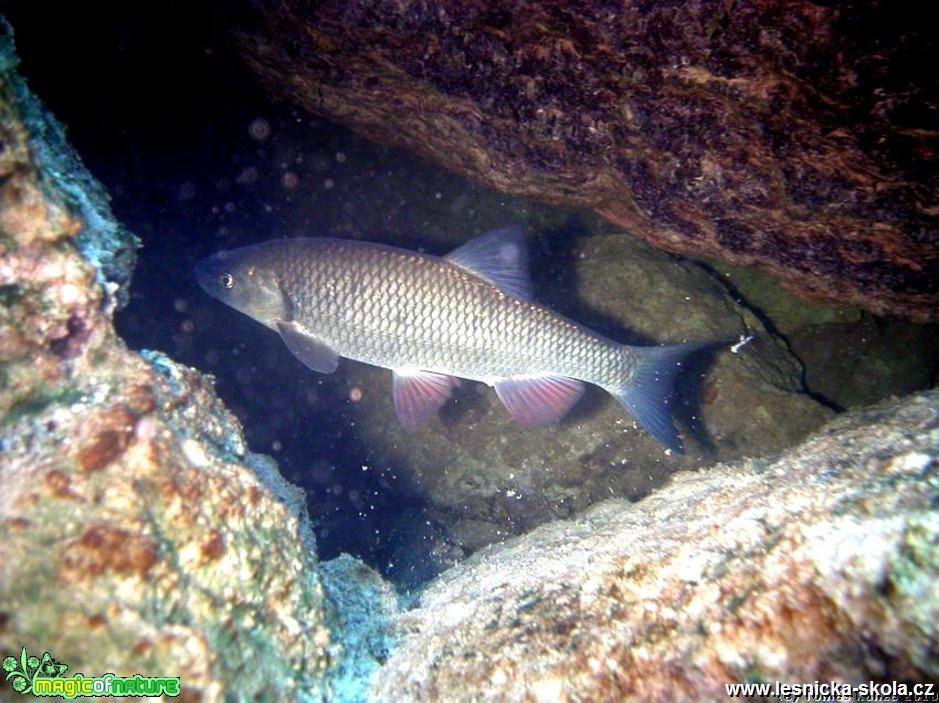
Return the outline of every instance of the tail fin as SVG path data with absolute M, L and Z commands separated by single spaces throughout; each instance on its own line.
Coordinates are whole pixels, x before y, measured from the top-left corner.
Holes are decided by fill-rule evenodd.
M 693 352 L 722 342 L 722 340 L 650 347 L 630 347 L 629 351 L 635 360 L 635 371 L 625 387 L 617 389 L 607 389 L 636 419 L 650 434 L 673 451 L 680 454 L 684 453 L 682 442 L 668 411 L 669 400 L 675 377 L 684 359 Z

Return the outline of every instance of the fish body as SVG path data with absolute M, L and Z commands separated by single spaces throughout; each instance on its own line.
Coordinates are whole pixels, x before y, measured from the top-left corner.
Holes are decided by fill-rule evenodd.
M 197 265 L 196 276 L 204 291 L 279 333 L 291 351 L 309 368 L 326 374 L 335 370 L 340 356 L 393 370 L 394 407 L 406 430 L 417 430 L 448 398 L 459 377 L 491 384 L 514 418 L 527 429 L 557 422 L 581 396 L 586 381 L 605 389 L 620 401 L 654 437 L 679 453 L 682 444 L 665 406 L 680 360 L 710 342 L 652 347 L 634 347 L 614 342 L 532 301 L 524 238 L 519 228 L 505 228 L 477 237 L 444 258 L 378 244 L 326 238 L 301 238 L 270 241 L 216 254 Z

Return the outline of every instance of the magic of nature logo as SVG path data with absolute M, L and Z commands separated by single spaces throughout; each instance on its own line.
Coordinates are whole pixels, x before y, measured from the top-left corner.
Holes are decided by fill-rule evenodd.
M 85 677 L 81 672 L 68 677 L 64 676 L 69 665 L 56 661 L 47 651 L 40 657 L 28 654 L 24 646 L 19 657 L 11 655 L 3 658 L 3 669 L 6 681 L 12 685 L 13 690 L 19 693 L 43 697 L 59 697 L 71 699 L 78 697 L 105 696 L 178 696 L 180 692 L 180 677 L 151 677 L 136 675 L 129 677 L 118 677 L 111 673 L 96 677 Z

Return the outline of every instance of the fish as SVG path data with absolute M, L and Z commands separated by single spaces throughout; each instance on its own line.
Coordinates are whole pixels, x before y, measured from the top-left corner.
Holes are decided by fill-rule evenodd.
M 376 243 L 330 238 L 275 239 L 214 254 L 198 263 L 194 274 L 204 292 L 278 333 L 291 353 L 312 371 L 329 374 L 343 358 L 391 369 L 393 402 L 398 418 L 407 431 L 417 431 L 445 404 L 462 378 L 489 384 L 520 427 L 532 429 L 557 423 L 581 397 L 588 382 L 607 391 L 658 441 L 678 454 L 684 447 L 667 408 L 675 378 L 685 358 L 696 351 L 713 344 L 714 340 L 644 347 L 620 344 L 534 301 L 524 231 L 515 225 L 482 234 L 442 257 Z

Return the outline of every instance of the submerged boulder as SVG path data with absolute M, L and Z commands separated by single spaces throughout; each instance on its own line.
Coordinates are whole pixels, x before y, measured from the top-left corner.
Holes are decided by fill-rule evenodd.
M 873 312 L 923 321 L 939 319 L 939 266 L 935 113 L 939 92 L 931 68 L 938 53 L 934 36 L 919 14 L 896 4 L 823 5 L 805 0 L 751 0 L 731 5 L 701 2 L 581 2 L 574 11 L 566 0 L 418 3 L 402 0 L 261 1 L 245 12 L 237 34 L 244 58 L 275 94 L 354 129 L 376 141 L 396 143 L 508 193 L 587 207 L 661 248 L 758 267 L 774 274 L 796 296 L 855 304 Z
M 487 548 L 437 578 L 422 595 L 419 606 L 398 619 L 401 640 L 372 689 L 376 701 L 410 701 L 472 699 L 558 701 L 657 701 L 719 699 L 729 694 L 724 684 L 823 681 L 857 685 L 875 681 L 926 682 L 939 678 L 939 436 L 939 390 L 843 416 L 802 445 L 777 458 L 743 461 L 676 475 L 670 484 L 636 504 L 612 499 L 570 520 L 551 523 L 502 545 Z

